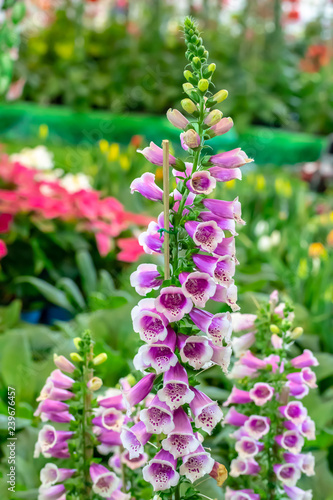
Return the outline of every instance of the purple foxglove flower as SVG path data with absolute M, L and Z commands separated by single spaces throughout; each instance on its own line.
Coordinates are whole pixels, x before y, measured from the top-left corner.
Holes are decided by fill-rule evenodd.
M 186 298 L 190 298 L 195 306 L 204 308 L 207 301 L 215 294 L 216 288 L 216 284 L 209 274 L 197 271 L 191 273 L 187 275 L 186 279 L 182 285 L 182 290 Z
M 162 228 L 160 228 L 159 224 L 153 221 L 151 221 L 148 226 L 147 231 L 141 233 L 138 239 L 139 243 L 147 254 L 161 253 L 161 249 L 164 241 L 164 235 L 158 231 Z
M 255 336 L 254 332 L 250 332 L 245 334 L 240 337 L 233 337 L 232 340 L 232 346 L 234 353 L 237 358 L 241 357 L 254 343 L 255 341 Z M 239 314 L 237 313 L 232 313 L 231 316 L 232 318 L 234 314 Z M 233 325 L 233 321 L 232 319 L 232 323 Z
M 257 415 L 251 415 L 244 424 L 243 428 L 248 434 L 251 437 L 258 440 L 268 433 L 270 429 L 270 420 L 268 417 Z
M 228 366 L 229 368 L 232 353 L 232 349 L 231 346 L 216 346 L 212 343 L 213 355 L 211 361 L 221 367 L 222 371 L 225 373 L 229 372 L 228 371 Z
M 233 126 L 233 122 L 232 118 L 228 117 L 226 117 L 221 119 L 218 123 L 212 126 L 210 130 L 213 131 L 215 136 L 223 135 L 224 134 L 228 132 Z
M 193 129 L 190 129 L 185 132 L 181 133 L 180 136 L 181 144 L 184 150 L 192 149 L 196 149 L 200 146 L 201 140 L 201 139 L 198 133 Z
M 231 338 L 232 329 L 231 324 L 231 320 L 230 313 L 219 313 L 214 315 L 208 312 L 199 309 L 193 308 L 191 312 L 190 311 L 190 316 L 195 325 L 210 338 L 215 345 L 222 345 L 223 340 L 229 342 Z
M 251 399 L 257 406 L 261 406 L 265 404 L 272 399 L 274 392 L 274 388 L 268 384 L 259 382 L 257 382 L 249 392 L 249 395 Z
M 129 413 L 131 412 L 132 407 L 138 404 L 146 398 L 151 391 L 153 386 L 156 375 L 152 373 L 149 373 L 142 378 L 139 382 L 130 389 L 123 392 L 124 401 Z
M 159 296 L 155 300 L 155 307 L 158 312 L 163 314 L 170 322 L 178 321 L 184 317 L 184 315 L 190 312 L 193 306 L 192 301 L 185 296 L 182 289 L 174 286 L 170 286 L 162 289 Z
M 174 193 L 174 198 L 175 202 L 173 206 L 173 211 L 177 212 L 179 208 L 179 204 L 182 198 L 182 195 L 178 192 L 180 191 L 175 190 Z M 193 203 L 195 199 L 196 195 L 195 194 L 190 192 L 185 202 L 185 206 L 189 207 L 193 207 Z M 189 210 L 185 207 L 184 209 L 182 213 L 183 216 L 188 214 Z
M 122 492 L 119 486 L 112 494 L 109 498 L 108 500 L 131 500 L 132 497 L 131 494 L 125 493 Z
M 221 243 L 224 237 L 224 231 L 219 227 L 215 221 L 200 222 L 194 221 L 189 221 L 185 223 L 185 228 L 188 233 L 195 243 L 201 250 L 206 252 L 213 253 L 219 243 Z
M 214 155 L 210 157 L 210 162 L 218 166 L 226 168 L 237 168 L 242 166 L 245 164 L 254 161 L 251 159 L 249 159 L 245 152 L 244 152 L 239 148 L 235 148 L 237 149 L 232 150 L 222 153 Z
M 168 321 L 165 316 L 157 312 L 154 299 L 144 299 L 139 302 L 139 304 L 133 308 L 132 312 L 133 328 L 136 333 L 139 333 L 140 339 L 149 344 L 156 343 L 154 342 L 165 340 L 167 333 L 167 328 Z
M 312 366 L 318 366 L 319 363 L 311 351 L 307 349 L 305 349 L 302 354 L 296 357 L 291 360 L 291 365 L 295 368 L 306 368 Z
M 250 330 L 255 329 L 255 321 L 257 318 L 257 316 L 252 314 L 233 313 L 231 314 L 233 329 L 233 331 L 237 333 L 247 330 L 252 329 Z
M 62 484 L 59 484 L 48 487 L 40 486 L 39 491 L 38 500 L 58 500 L 63 497 L 66 491 L 65 486 Z
M 222 218 L 226 218 L 233 219 L 237 222 L 241 224 L 246 224 L 241 218 L 241 205 L 237 197 L 234 201 L 229 201 L 210 199 L 203 199 L 203 205 L 214 214 Z
M 173 418 L 175 427 L 162 442 L 163 448 L 171 453 L 175 459 L 193 452 L 197 449 L 200 444 L 193 433 L 192 427 L 189 419 L 184 410 L 181 407 L 173 412 Z
M 177 128 L 181 129 L 185 129 L 189 123 L 189 122 L 186 118 L 181 112 L 176 109 L 171 109 L 171 108 L 167 111 L 166 115 L 169 122 Z
M 159 491 L 166 490 L 172 487 L 177 485 L 179 480 L 179 475 L 176 470 L 177 462 L 174 458 L 169 452 L 164 450 L 160 450 L 154 458 L 144 467 L 142 471 L 144 480 L 152 484 L 154 491 Z
M 260 496 L 259 494 L 255 494 L 253 490 L 251 489 L 233 490 L 228 487 L 226 489 L 225 500 L 260 500 Z
M 191 389 L 194 395 L 194 399 L 190 403 L 190 407 L 193 414 L 195 418 L 195 424 L 197 428 L 201 428 L 210 434 L 217 424 L 222 420 L 223 416 L 222 410 L 221 410 L 216 401 L 213 401 L 207 396 L 202 392 L 195 388 L 191 387 Z
M 278 480 L 279 480 L 284 484 L 291 487 L 296 485 L 297 481 L 301 478 L 301 472 L 299 468 L 294 464 L 290 463 L 285 464 L 274 464 L 273 469 Z
M 47 399 L 46 399 L 39 403 L 39 404 L 37 409 L 34 414 L 34 416 L 38 416 L 42 413 L 54 413 L 67 412 L 69 408 L 69 405 L 65 403 L 59 401 L 55 401 Z
M 232 284 L 227 288 L 222 287 L 224 286 L 218 285 L 217 286 L 216 291 L 214 295 L 211 299 L 218 302 L 222 302 L 227 304 L 232 310 L 234 312 L 240 309 L 236 302 L 237 302 L 237 286 L 233 284 Z
M 47 463 L 44 467 L 40 472 L 40 479 L 43 487 L 47 487 L 51 486 L 57 483 L 63 482 L 72 477 L 76 470 L 77 469 L 72 469 L 58 468 L 56 464 L 51 463 Z
M 178 362 L 178 359 L 174 352 L 176 344 L 176 333 L 168 326 L 168 333 L 166 338 L 162 341 L 158 341 L 154 344 L 144 345 L 140 347 L 138 352 L 133 361 L 135 368 L 144 372 L 146 368 L 152 367 L 158 375 L 159 374 L 168 370 Z
M 230 468 L 230 475 L 233 477 L 238 477 L 241 475 L 256 475 L 260 472 L 261 468 L 257 462 L 252 457 L 246 458 L 237 457 L 237 458 L 231 461 Z
M 280 337 L 276 334 L 272 334 L 271 339 L 271 343 L 274 348 L 274 349 L 278 350 L 282 349 L 283 345 L 283 341 L 281 337 Z
M 257 375 L 257 371 L 247 367 L 241 364 L 239 360 L 234 363 L 234 364 L 231 370 L 228 374 L 228 377 L 232 379 L 243 379 L 244 377 L 255 378 Z
M 286 384 L 287 387 L 289 387 L 289 392 L 291 396 L 296 398 L 297 399 L 301 399 L 308 395 L 309 393 L 309 386 L 304 384 L 296 384 L 292 382 L 288 381 Z
M 215 221 L 220 228 L 224 231 L 224 230 L 229 231 L 232 235 L 233 236 L 237 236 L 238 234 L 236 231 L 236 225 L 234 220 L 232 219 L 228 219 L 219 217 L 213 214 L 212 212 L 208 211 L 203 211 L 199 213 L 198 218 L 199 221 L 206 222 L 211 221 Z
M 308 476 L 313 476 L 315 473 L 314 468 L 315 464 L 315 460 L 313 455 L 311 454 L 313 453 L 299 454 L 295 454 L 286 452 L 283 456 L 286 462 L 289 463 L 295 464 L 300 470 Z
M 113 389 L 112 391 L 111 389 L 111 394 L 106 398 L 98 398 L 98 405 L 104 408 L 112 408 L 121 409 L 121 410 L 125 409 L 125 405 L 123 399 L 123 395 L 121 391 L 122 390 Z M 110 391 L 107 391 L 109 395 Z
M 214 466 L 215 462 L 212 458 L 209 453 L 205 451 L 201 444 L 194 452 L 189 454 L 183 457 L 183 462 L 180 468 L 180 474 L 185 475 L 188 480 L 192 483 L 198 479 L 211 472 Z
M 42 422 L 46 422 L 49 421 L 59 423 L 70 423 L 73 419 L 74 421 L 74 416 L 72 415 L 67 411 L 61 411 L 63 412 L 55 413 L 47 413 L 41 412 L 39 416 L 40 416 Z
M 198 254 L 193 256 L 193 261 L 200 271 L 204 273 L 207 273 L 214 278 L 217 283 L 225 287 L 227 287 L 233 283 L 232 277 L 235 272 L 235 264 L 233 260 L 229 256 L 221 257 L 216 257 L 205 255 Z
M 302 435 L 306 437 L 309 440 L 315 440 L 316 438 L 316 429 L 314 421 L 309 417 L 307 417 L 300 427 L 300 431 Z
M 70 389 L 73 385 L 75 380 L 71 378 L 64 374 L 58 369 L 52 372 L 49 378 L 53 383 L 55 387 L 62 389 Z
M 54 354 L 53 360 L 57 368 L 68 373 L 73 373 L 75 369 L 75 365 L 62 355 L 58 356 L 57 354 Z
M 244 425 L 245 423 L 249 418 L 249 417 L 239 412 L 233 407 L 231 407 L 224 420 L 224 424 L 228 424 L 234 426 L 240 427 Z
M 139 153 L 143 154 L 143 155 L 149 162 L 158 166 L 163 166 L 163 152 L 162 148 L 158 147 L 154 142 L 151 142 L 149 147 L 147 147 L 142 150 L 138 150 Z M 175 165 L 176 161 L 175 157 L 170 154 L 169 157 L 169 164 L 171 165 Z
M 213 354 L 213 350 L 209 343 L 209 341 L 206 337 L 196 336 L 188 336 L 178 334 L 178 345 L 180 352 L 181 359 L 183 363 L 187 363 L 191 366 L 196 370 L 201 369 L 205 364 L 211 360 Z
M 238 264 L 238 260 L 236 259 L 235 248 L 235 240 L 233 236 L 226 238 L 224 238 L 222 243 L 219 243 L 216 247 L 214 251 L 214 255 L 217 256 L 223 256 L 221 257 L 230 256 L 235 262 L 235 264 Z
M 135 288 L 136 291 L 139 295 L 144 296 L 150 292 L 159 288 L 162 282 L 160 274 L 157 270 L 157 266 L 154 264 L 140 264 L 135 272 L 131 273 L 130 280 L 131 286 Z
M 215 166 L 208 169 L 208 170 L 213 177 L 219 182 L 227 182 L 231 180 L 236 180 L 234 179 L 241 180 L 242 178 L 242 174 L 240 169 L 238 168 L 228 169 L 230 168 L 225 168 L 217 166 Z
M 294 423 L 296 426 L 302 424 L 306 418 L 308 413 L 306 408 L 305 408 L 301 402 L 295 401 L 291 401 L 285 406 L 283 406 L 279 407 L 279 410 L 282 415 L 287 419 Z
M 37 399 L 37 401 L 42 401 L 48 399 L 54 400 L 57 401 L 65 401 L 70 399 L 74 397 L 73 393 L 65 389 L 61 389 L 56 387 L 52 381 L 53 380 L 47 380 L 46 384 L 44 386 L 41 391 L 40 395 Z
M 276 436 L 275 439 L 279 446 L 282 447 L 291 453 L 297 454 L 300 453 L 304 445 L 304 439 L 297 430 L 287 430 L 281 435 Z
M 254 356 L 250 350 L 249 350 L 244 353 L 244 355 L 240 358 L 240 362 L 246 366 L 247 366 L 256 370 L 263 369 L 265 369 L 266 365 L 265 361 Z
M 114 472 L 109 471 L 107 468 L 100 464 L 92 463 L 89 470 L 90 474 L 93 484 L 92 488 L 95 493 L 99 495 L 103 498 L 109 498 L 112 493 L 118 488 L 119 483 L 119 479 Z
M 240 457 L 244 458 L 248 458 L 256 456 L 263 448 L 264 445 L 258 441 L 251 437 L 245 436 L 243 436 L 240 440 L 236 442 L 235 449 L 238 453 Z
M 113 453 L 108 462 L 108 464 L 118 475 L 121 474 L 121 469 L 122 461 L 121 457 L 119 453 Z M 129 456 L 127 451 L 124 451 L 124 455 L 126 452 L 127 456 Z
M 148 199 L 154 201 L 163 201 L 163 190 L 156 185 L 155 180 L 155 175 L 150 172 L 145 172 L 141 177 L 133 180 L 130 186 L 131 194 L 135 192 L 139 192 L 143 196 Z
M 131 459 L 128 451 L 125 451 L 121 456 L 121 462 L 125 464 L 126 464 L 126 466 L 132 470 L 135 470 L 142 467 L 147 463 L 148 459 L 148 455 L 145 453 L 140 454 L 138 457 L 134 458 Z
M 312 500 L 313 496 L 311 490 L 309 490 L 305 491 L 295 486 L 291 487 L 284 485 L 283 487 L 285 492 L 291 500 Z
M 108 409 L 103 409 L 102 413 L 98 416 L 93 419 L 92 422 L 95 425 L 103 428 L 107 430 L 113 430 L 117 432 L 120 432 L 123 425 L 125 419 L 125 415 L 119 410 L 115 408 L 106 408 Z
M 101 444 L 111 447 L 117 446 L 121 446 L 122 444 L 120 433 L 116 431 L 112 430 L 102 430 L 102 432 L 98 434 L 98 439 Z
M 242 390 L 234 386 L 228 398 L 223 404 L 223 406 L 228 406 L 231 404 L 246 404 L 251 402 L 252 400 L 248 391 Z
M 211 175 L 209 171 L 199 171 L 193 173 L 190 180 L 186 184 L 189 190 L 193 193 L 201 195 L 207 195 L 213 192 L 216 186 L 216 179 Z
M 184 367 L 178 362 L 175 366 L 170 368 L 169 371 L 164 374 L 163 384 L 163 388 L 159 390 L 157 394 L 160 400 L 167 403 L 171 410 L 174 410 L 187 403 L 190 403 L 194 397 L 194 393 L 190 389 L 188 383 L 188 379 L 186 371 Z
M 40 431 L 38 437 L 38 442 L 40 446 L 42 452 L 46 452 L 49 451 L 56 446 L 65 447 L 66 445 L 66 441 L 71 438 L 74 434 L 73 432 L 65 431 L 57 431 L 53 426 L 49 425 L 45 425 Z
M 291 373 L 287 375 L 287 379 L 291 382 L 295 383 L 296 384 L 306 384 L 311 388 L 317 388 L 316 380 L 316 376 L 314 372 L 309 368 L 302 368 L 301 372 L 297 372 Z
M 130 459 L 139 457 L 139 455 L 144 453 L 144 446 L 149 440 L 152 434 L 147 432 L 146 427 L 144 423 L 140 421 L 130 428 L 124 427 L 121 433 L 121 440 L 124 447 L 129 453 Z
M 169 434 L 173 430 L 175 425 L 173 421 L 173 413 L 165 402 L 161 401 L 157 396 L 155 396 L 148 408 L 141 410 L 140 415 L 140 419 L 145 425 L 148 432 L 155 434 L 162 434 L 160 433 Z

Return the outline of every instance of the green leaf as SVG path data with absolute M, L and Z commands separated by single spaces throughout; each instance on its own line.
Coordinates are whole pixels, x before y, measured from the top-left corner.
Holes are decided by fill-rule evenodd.
M 81 250 L 76 253 L 76 262 L 79 269 L 82 281 L 82 285 L 84 290 L 87 295 L 89 295 L 97 289 L 97 276 L 95 267 L 92 259 L 88 251 L 84 250 Z
M 72 313 L 76 312 L 73 307 L 68 300 L 66 294 L 54 286 L 50 284 L 45 281 L 35 277 L 23 276 L 16 280 L 17 283 L 28 283 L 36 287 L 39 292 L 51 303 L 67 310 Z
M 13 327 L 19 322 L 20 318 L 21 309 L 22 305 L 20 300 L 17 299 L 12 301 L 10 305 L 0 308 L 0 332 Z
M 333 375 L 333 355 L 328 353 L 316 353 L 316 357 L 319 363 L 319 366 L 315 367 L 314 370 L 316 374 L 317 378 L 317 380 L 322 380 L 332 375 Z
M 109 272 L 103 269 L 99 271 L 99 281 L 98 286 L 100 291 L 108 295 L 113 293 L 115 289 L 115 285 L 112 277 Z
M 76 307 L 81 311 L 82 311 L 86 308 L 86 304 L 83 296 L 79 288 L 76 283 L 72 280 L 68 278 L 62 278 L 58 281 L 57 285 L 58 287 L 63 289 L 66 293 L 69 298 L 74 302 Z

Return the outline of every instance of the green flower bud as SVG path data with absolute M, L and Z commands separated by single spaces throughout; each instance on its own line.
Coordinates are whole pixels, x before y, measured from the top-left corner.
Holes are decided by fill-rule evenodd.
M 280 330 L 278 326 L 274 324 L 272 324 L 271 323 L 270 328 L 271 333 L 277 334 L 280 333 Z
M 201 64 L 200 58 L 196 56 L 192 59 L 192 63 L 193 63 L 195 67 L 200 68 Z
M 289 333 L 289 337 L 294 340 L 298 339 L 303 333 L 303 328 L 301 327 L 295 327 L 293 331 Z
M 197 111 L 197 107 L 190 99 L 186 98 L 181 101 L 181 104 L 183 108 L 187 113 L 191 114 Z
M 83 362 L 83 359 L 78 353 L 74 352 L 75 353 L 70 353 L 70 357 L 72 360 L 72 361 L 80 363 Z
M 188 80 L 193 77 L 193 73 L 192 75 L 191 71 L 187 70 L 184 71 L 184 76 L 186 79 L 187 80 Z
M 213 100 L 218 103 L 220 103 L 224 101 L 227 97 L 228 95 L 228 91 L 226 90 L 220 90 L 220 91 L 216 93 L 213 97 Z
M 105 362 L 107 359 L 107 355 L 106 353 L 102 353 L 98 355 L 93 359 L 93 364 L 96 366 L 101 364 Z
M 206 79 L 201 79 L 198 84 L 198 87 L 201 92 L 206 92 L 208 90 L 209 86 L 209 81 Z
M 205 119 L 204 122 L 207 126 L 211 127 L 216 124 L 219 123 L 222 118 L 223 114 L 220 110 L 212 110 Z
M 215 63 L 211 63 L 210 65 L 209 63 L 208 70 L 209 72 L 214 73 L 216 69 L 216 65 Z
M 185 83 L 184 82 L 183 87 L 184 92 L 188 93 L 189 92 L 194 88 L 192 84 L 190 83 Z
M 77 337 L 73 339 L 73 342 L 77 350 L 80 350 L 80 342 L 83 340 L 79 337 Z

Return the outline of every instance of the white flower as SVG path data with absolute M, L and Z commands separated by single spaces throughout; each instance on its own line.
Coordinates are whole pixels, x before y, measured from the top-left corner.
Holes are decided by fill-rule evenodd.
M 33 168 L 39 170 L 51 170 L 54 165 L 53 155 L 43 144 L 34 148 L 25 148 L 19 153 L 11 155 L 10 158 L 13 162 L 19 162 L 24 166 L 29 168 Z
M 256 225 L 254 229 L 254 232 L 256 236 L 260 236 L 267 232 L 268 232 L 269 226 L 268 222 L 263 220 L 260 220 Z
M 82 173 L 74 174 L 69 173 L 64 176 L 64 177 L 60 179 L 60 185 L 69 192 L 73 193 L 77 192 L 81 190 L 87 190 L 91 189 L 91 186 L 89 177 Z

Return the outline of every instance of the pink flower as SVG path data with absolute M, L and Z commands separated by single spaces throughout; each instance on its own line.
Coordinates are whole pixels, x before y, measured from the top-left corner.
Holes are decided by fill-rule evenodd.
M 237 223 L 244 224 L 244 222 L 241 218 L 241 205 L 237 198 L 232 201 L 227 201 L 211 199 L 203 199 L 203 205 L 215 215 L 222 218 L 234 219 Z
M 144 467 L 142 472 L 145 481 L 149 482 L 153 485 L 154 491 L 162 491 L 170 488 L 177 485 L 179 480 L 179 475 L 176 469 L 177 462 L 174 458 L 169 452 L 164 450 L 160 450 L 154 458 Z
M 215 189 L 216 185 L 216 179 L 211 175 L 209 171 L 199 171 L 192 174 L 191 178 L 186 184 L 190 191 L 196 194 L 201 194 L 207 195 L 211 193 Z
M 73 476 L 77 469 L 72 469 L 58 468 L 56 464 L 51 463 L 47 463 L 44 467 L 40 472 L 40 479 L 43 487 L 48 487 L 66 480 Z
M 163 190 L 155 184 L 155 175 L 150 172 L 145 172 L 141 177 L 136 179 L 132 182 L 130 187 L 131 193 L 138 192 L 143 196 L 148 199 L 154 201 L 163 201 Z
M 135 385 L 130 389 L 123 392 L 124 401 L 129 412 L 131 411 L 132 407 L 136 405 L 146 398 L 151 391 L 156 375 L 152 373 L 146 375 Z
M 199 445 L 195 452 L 189 454 L 183 458 L 183 463 L 180 468 L 180 474 L 185 475 L 188 480 L 192 483 L 198 479 L 211 472 L 214 466 L 215 462 L 212 458 L 209 453 L 205 451 L 203 447 Z
M 211 360 L 213 355 L 213 348 L 210 346 L 209 341 L 206 337 L 202 337 L 197 335 L 189 336 L 178 334 L 178 345 L 182 362 L 187 363 L 191 366 L 196 370 L 198 370 Z
M 248 391 L 242 390 L 234 386 L 228 398 L 223 404 L 223 406 L 228 406 L 231 404 L 246 404 L 251 402 L 252 400 Z
M 253 490 L 251 489 L 233 490 L 228 487 L 226 489 L 225 500 L 260 500 L 260 496 L 259 494 L 255 494 Z
M 12 223 L 13 219 L 13 215 L 11 214 L 1 213 L 0 216 L 0 233 L 6 233 L 9 231 L 11 223 Z
M 304 439 L 297 430 L 287 430 L 281 435 L 276 436 L 275 439 L 278 445 L 282 447 L 291 453 L 298 454 L 302 449 L 304 445 Z
M 134 238 L 120 238 L 116 241 L 118 246 L 121 250 L 117 256 L 117 260 L 130 263 L 137 261 L 140 256 L 143 252 L 142 247 L 139 242 L 137 238 L 133 237 Z
M 217 166 L 215 166 L 208 169 L 208 170 L 213 177 L 219 182 L 227 182 L 231 180 L 241 180 L 242 178 L 242 174 L 240 169 L 238 168 L 225 168 Z
M 157 266 L 154 264 L 140 264 L 135 272 L 132 273 L 130 277 L 131 286 L 135 288 L 136 292 L 141 295 L 144 296 L 153 290 L 157 289 L 161 286 L 162 280 L 160 274 L 157 270 Z
M 171 410 L 174 410 L 187 403 L 190 403 L 194 397 L 194 393 L 190 389 L 188 383 L 188 377 L 185 369 L 179 362 L 175 366 L 170 368 L 164 375 L 163 384 L 163 388 L 158 391 L 157 395 L 160 400 L 167 403 Z
M 194 307 L 190 313 L 191 319 L 197 327 L 209 337 L 215 345 L 223 346 L 222 345 L 223 340 L 229 342 L 231 338 L 232 328 L 231 326 L 230 315 L 229 313 L 219 313 L 214 315 L 206 311 L 195 308 Z
M 199 442 L 193 433 L 191 423 L 184 410 L 180 407 L 173 412 L 173 419 L 175 426 L 174 428 L 162 442 L 163 448 L 171 453 L 175 459 L 193 452 L 197 449 L 200 443 Z
M 172 109 L 170 108 L 167 112 L 167 117 L 171 124 L 180 129 L 185 129 L 189 123 L 189 122 L 183 115 L 183 114 L 176 109 Z
M 291 365 L 295 368 L 306 368 L 312 366 L 318 366 L 319 363 L 311 351 L 307 349 L 305 349 L 302 354 L 296 357 L 291 360 Z
M 252 457 L 248 458 L 239 456 L 231 462 L 230 467 L 230 475 L 233 477 L 238 477 L 241 475 L 256 475 L 260 472 L 261 468 L 257 462 Z
M 260 439 L 269 432 L 270 428 L 270 420 L 268 417 L 257 415 L 251 415 L 244 424 L 243 428 L 245 432 L 247 432 L 249 436 L 255 439 Z
M 295 464 L 289 463 L 283 464 L 274 464 L 273 468 L 277 478 L 279 480 L 284 484 L 288 486 L 295 486 L 297 482 L 301 476 L 301 472 L 299 468 Z
M 3 240 L 0 239 L 0 259 L 1 259 L 6 256 L 8 252 L 6 244 Z
M 154 142 L 151 142 L 149 147 L 147 147 L 142 150 L 138 150 L 139 153 L 143 154 L 148 161 L 158 166 L 163 166 L 163 152 L 162 148 L 158 147 Z M 169 161 L 170 165 L 175 165 L 176 161 L 175 157 L 170 154 L 169 157 Z
M 182 290 L 185 296 L 186 297 L 190 298 L 195 306 L 204 308 L 207 301 L 215 294 L 216 288 L 216 284 L 209 274 L 196 271 L 189 274 L 185 277 L 184 275 L 185 280 L 182 284 Z
M 248 419 L 249 417 L 239 412 L 233 407 L 231 407 L 229 411 L 224 420 L 224 424 L 228 424 L 234 426 L 240 427 L 243 426 Z
M 291 401 L 285 406 L 283 406 L 279 407 L 279 410 L 282 415 L 296 425 L 299 425 L 303 423 L 307 416 L 307 410 L 303 405 L 301 402 L 295 401 Z
M 196 149 L 200 146 L 201 140 L 199 135 L 194 129 L 190 129 L 185 132 L 181 133 L 180 138 L 181 136 L 181 142 L 184 149 L 188 149 L 188 148 L 192 149 Z
M 253 457 L 259 453 L 263 448 L 263 444 L 251 437 L 243 436 L 240 440 L 236 442 L 235 448 L 239 455 L 239 456 L 243 458 L 243 457 L 248 458 Z
M 185 222 L 185 228 L 188 233 L 195 243 L 201 250 L 206 252 L 213 253 L 219 243 L 221 243 L 224 237 L 224 231 L 219 227 L 215 221 L 201 222 L 191 221 Z
M 162 314 L 171 322 L 178 321 L 184 317 L 184 315 L 190 312 L 193 306 L 192 301 L 186 297 L 182 289 L 174 286 L 170 286 L 162 289 L 159 296 L 155 300 L 155 306 L 157 311 Z
M 195 388 L 191 387 L 194 397 L 190 403 L 190 407 L 193 414 L 195 418 L 195 424 L 197 428 L 201 428 L 210 434 L 217 424 L 222 420 L 223 416 L 222 410 L 221 410 L 216 401 L 213 401 L 207 396 L 202 392 Z
M 147 432 L 146 428 L 145 423 L 140 421 L 130 428 L 124 427 L 121 433 L 121 440 L 124 447 L 129 453 L 129 459 L 137 458 L 144 453 L 144 445 L 147 443 L 152 434 Z
M 156 434 L 161 434 L 159 433 L 169 434 L 173 430 L 175 425 L 173 421 L 173 413 L 167 404 L 159 399 L 156 395 L 153 400 L 147 409 L 141 410 L 140 415 L 140 420 L 144 422 L 146 427 L 147 431 Z
M 254 161 L 251 159 L 249 159 L 245 152 L 244 152 L 239 148 L 235 148 L 237 149 L 232 150 L 222 153 L 214 155 L 210 157 L 210 162 L 215 165 L 220 166 L 226 168 L 235 168 L 243 166 L 245 164 Z
M 167 333 L 167 329 L 168 321 L 165 316 L 159 313 L 155 308 L 155 303 L 154 299 L 144 299 L 139 302 L 139 304 L 133 308 L 132 312 L 133 328 L 136 333 L 139 333 L 140 339 L 149 344 L 153 344 L 159 341 L 165 340 Z
M 283 487 L 285 491 L 285 492 L 291 500 L 312 500 L 313 496 L 312 495 L 312 491 L 310 490 L 305 491 L 295 486 L 292 487 L 285 485 Z
M 115 474 L 115 473 L 110 471 L 105 467 L 100 464 L 92 463 L 89 470 L 90 474 L 93 484 L 93 488 L 94 493 L 98 494 L 103 498 L 109 498 L 112 493 L 116 490 L 119 484 L 119 479 Z
M 228 132 L 233 126 L 233 122 L 232 118 L 228 117 L 226 117 L 221 119 L 218 123 L 212 126 L 210 130 L 213 131 L 215 136 L 223 135 L 224 134 Z
M 237 358 L 241 357 L 254 343 L 255 341 L 255 334 L 252 332 L 250 332 L 245 334 L 240 337 L 233 337 L 232 342 L 232 346 L 234 353 Z M 237 313 L 233 313 L 232 312 L 231 316 L 232 318 L 234 314 L 238 314 Z M 240 363 L 244 364 L 241 359 L 240 358 Z M 247 368 L 250 365 L 246 364 Z
M 263 383 L 257 382 L 249 392 L 249 395 L 251 399 L 257 406 L 261 406 L 265 404 L 272 399 L 274 392 L 274 388 L 270 386 L 270 385 L 266 383 Z

